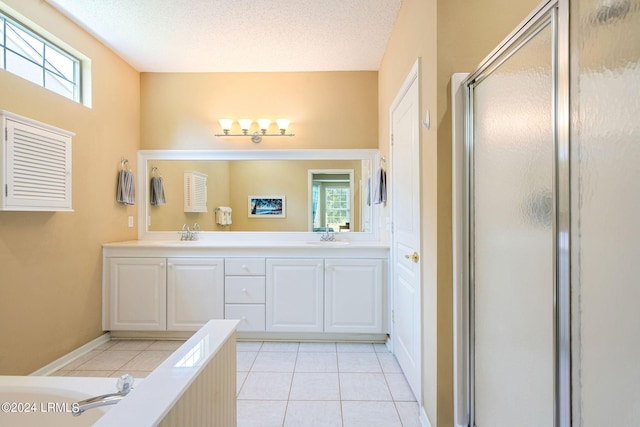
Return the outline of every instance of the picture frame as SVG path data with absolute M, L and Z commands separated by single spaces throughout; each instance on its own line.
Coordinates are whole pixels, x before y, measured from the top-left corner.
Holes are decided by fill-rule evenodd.
M 277 195 L 248 195 L 248 217 L 253 218 L 286 218 L 286 205 L 285 196 Z

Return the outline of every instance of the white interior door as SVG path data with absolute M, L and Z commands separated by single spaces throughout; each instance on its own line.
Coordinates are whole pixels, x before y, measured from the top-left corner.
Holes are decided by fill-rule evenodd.
M 417 62 L 391 108 L 391 130 L 392 136 L 391 155 L 391 182 L 393 231 L 392 235 L 393 291 L 392 336 L 394 347 L 394 352 L 415 396 L 419 401 L 421 392 L 421 316 L 420 303 L 421 299 L 420 284 L 420 197 L 419 98 L 418 66 Z

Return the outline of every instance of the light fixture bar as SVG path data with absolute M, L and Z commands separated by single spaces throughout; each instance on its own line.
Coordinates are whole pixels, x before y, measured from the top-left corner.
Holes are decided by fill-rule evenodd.
M 260 130 L 249 134 L 249 129 L 253 123 L 252 119 L 238 119 L 242 132 L 243 133 L 229 133 L 234 120 L 230 119 L 220 119 L 219 122 L 224 133 L 217 133 L 213 136 L 222 137 L 251 136 L 252 143 L 261 143 L 263 136 L 286 136 L 290 137 L 295 136 L 295 134 L 286 132 L 290 122 L 288 119 L 277 119 L 276 122 L 281 133 L 267 133 L 268 128 L 271 124 L 271 120 L 262 118 L 257 120 Z

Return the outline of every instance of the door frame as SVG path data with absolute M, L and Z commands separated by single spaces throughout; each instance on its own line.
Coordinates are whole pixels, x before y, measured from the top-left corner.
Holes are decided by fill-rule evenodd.
M 474 425 L 474 357 L 473 244 L 472 200 L 473 194 L 473 131 L 473 86 L 496 67 L 496 60 L 547 14 L 551 14 L 553 37 L 553 53 L 552 64 L 555 74 L 552 105 L 553 110 L 554 152 L 553 226 L 554 238 L 553 256 L 554 264 L 554 349 L 555 357 L 554 378 L 554 427 L 571 427 L 571 375 L 570 238 L 570 206 L 569 119 L 569 0 L 545 0 L 490 53 L 470 75 L 456 74 L 452 77 L 452 109 L 453 212 L 454 344 L 454 403 L 455 423 L 457 427 Z
M 389 140 L 390 144 L 389 157 L 389 166 L 393 165 L 393 112 L 398 106 L 408 92 L 413 83 L 417 81 L 418 99 L 418 120 L 421 116 L 421 58 L 418 57 L 397 93 L 389 109 Z M 395 283 L 394 279 L 396 272 L 395 264 L 398 256 L 394 248 L 395 232 L 395 219 L 392 214 L 391 221 L 391 246 L 389 276 L 390 280 L 389 295 L 390 302 L 389 311 L 390 312 L 391 350 L 395 355 L 396 341 L 395 327 L 393 319 L 393 311 L 395 307 Z M 422 270 L 420 267 L 421 263 L 418 263 L 418 276 L 419 280 L 418 291 L 419 308 L 418 313 L 418 335 L 420 340 L 419 351 L 419 370 L 418 374 L 419 386 L 416 397 L 420 407 L 422 407 L 422 373 L 424 372 L 423 353 L 422 345 L 423 339 L 422 335 L 423 331 L 422 324 L 423 315 L 422 298 Z M 393 203 L 393 197 L 395 190 L 395 180 L 391 179 L 388 186 L 389 194 L 389 200 Z M 418 184 L 418 190 L 421 194 L 422 189 L 420 172 L 421 168 L 421 155 L 418 156 L 420 164 L 418 169 L 419 175 L 417 180 Z M 420 234 L 419 242 L 422 247 L 422 222 L 420 217 Z M 421 139 L 421 130 L 419 127 L 418 132 L 418 138 Z M 422 253 L 422 248 L 420 247 L 420 253 Z

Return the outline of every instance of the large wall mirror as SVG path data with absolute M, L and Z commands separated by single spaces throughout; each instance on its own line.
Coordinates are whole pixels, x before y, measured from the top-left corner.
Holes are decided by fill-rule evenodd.
M 349 233 L 346 239 L 377 239 L 377 209 L 371 202 L 372 180 L 379 161 L 377 150 L 364 149 L 360 150 L 273 150 L 213 151 L 169 150 L 140 151 L 138 155 L 139 174 L 138 185 L 144 197 L 139 198 L 140 239 L 173 239 L 185 223 L 191 227 L 197 222 L 202 233 L 210 233 L 217 238 L 268 232 L 288 233 L 288 237 L 309 237 L 307 233 L 315 233 L 327 230 L 337 233 Z M 164 202 L 158 200 L 152 188 L 158 177 L 162 178 Z

